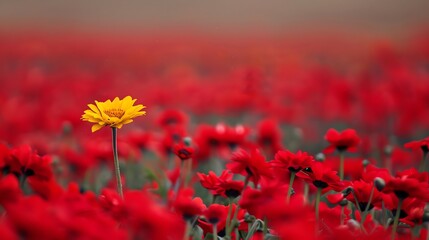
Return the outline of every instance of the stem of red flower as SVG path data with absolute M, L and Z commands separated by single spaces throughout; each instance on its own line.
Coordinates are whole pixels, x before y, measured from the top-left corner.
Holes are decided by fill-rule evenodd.
M 341 182 L 344 178 L 344 151 L 341 151 L 340 154 L 340 162 L 339 171 L 339 175 Z
M 288 186 L 287 201 L 286 201 L 289 205 L 290 201 L 290 198 L 292 194 L 293 188 L 293 184 L 295 177 L 296 173 L 292 171 L 289 173 L 291 174 L 290 177 L 289 188 Z
M 22 173 L 19 177 L 19 184 L 22 191 L 24 191 L 26 179 L 27 177 L 23 174 Z
M 185 164 L 186 169 L 184 187 L 187 187 L 191 178 L 192 172 L 192 158 L 185 160 L 186 161 Z
M 344 208 L 346 207 L 342 206 L 341 205 L 340 219 L 340 225 L 343 225 L 344 223 Z
M 214 193 L 212 200 L 212 204 L 216 203 L 216 200 L 219 195 L 215 194 Z
M 268 232 L 268 221 L 267 217 L 264 217 L 264 220 L 263 233 L 264 238 L 267 234 Z
M 309 202 L 309 185 L 306 181 L 304 184 L 304 204 L 308 202 Z
M 321 194 L 322 188 L 317 188 L 315 203 L 315 208 L 316 224 L 315 230 L 316 232 L 316 236 L 318 235 L 319 229 L 319 209 Z
M 397 228 L 399 221 L 400 212 L 403 200 L 404 199 L 399 199 L 397 208 L 392 229 L 392 232 L 391 239 L 394 240 L 396 235 Z
M 375 188 L 375 185 L 373 185 L 371 189 L 371 190 L 368 202 L 362 214 L 361 221 L 361 222 L 362 227 L 365 220 L 368 213 L 369 208 L 371 204 Z
M 189 237 L 191 230 L 192 227 L 190 221 L 186 221 L 186 225 L 185 232 L 183 238 L 183 240 L 188 240 L 189 238 Z
M 122 181 L 121 180 L 120 170 L 118 154 L 117 145 L 117 129 L 116 127 L 112 127 L 112 143 L 114 159 L 114 163 L 116 179 L 117 187 L 117 191 L 121 198 L 123 199 Z
M 234 212 L 234 214 L 231 220 L 229 225 L 226 225 L 226 232 L 227 236 L 230 236 L 235 226 L 235 221 L 236 223 L 238 213 L 240 209 L 240 207 L 237 203 L 237 206 Z M 246 188 L 249 182 L 250 178 L 249 176 L 246 176 L 244 183 L 244 185 L 241 194 L 243 193 L 243 192 Z
M 213 240 L 217 240 L 218 239 L 217 228 L 217 224 L 213 224 L 213 232 L 212 237 L 213 235 Z
M 233 221 L 229 218 L 231 218 L 232 210 L 232 204 L 230 198 L 228 198 L 229 207 L 226 220 L 225 229 L 225 234 L 226 236 L 224 237 L 230 237 L 230 231 L 229 233 L 228 228 L 230 224 L 230 222 L 231 222 Z
M 177 187 L 177 191 L 183 186 L 184 188 L 185 177 L 186 173 L 184 172 L 186 171 L 185 162 L 181 160 L 180 161 L 180 174 L 177 185 L 178 185 Z
M 423 151 L 423 157 L 420 163 L 419 170 L 420 172 L 424 172 L 426 169 L 426 159 L 425 161 L 427 154 L 428 156 L 428 152 L 427 151 Z

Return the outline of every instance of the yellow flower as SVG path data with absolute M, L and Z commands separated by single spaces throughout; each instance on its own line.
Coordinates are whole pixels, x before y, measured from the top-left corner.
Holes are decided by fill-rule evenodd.
M 140 105 L 133 106 L 133 105 L 137 99 L 133 99 L 129 96 L 127 96 L 121 100 L 117 97 L 112 101 L 108 100 L 104 102 L 95 101 L 96 104 L 88 104 L 89 109 L 84 111 L 81 120 L 90 122 L 95 124 L 92 127 L 92 133 L 100 129 L 105 126 L 115 127 L 120 129 L 124 125 L 133 122 L 133 118 L 146 114 L 146 111 L 140 111 L 146 107 L 140 104 Z

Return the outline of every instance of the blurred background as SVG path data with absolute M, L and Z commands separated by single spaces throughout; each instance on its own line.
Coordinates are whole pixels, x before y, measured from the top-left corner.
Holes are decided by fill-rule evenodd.
M 111 0 L 90 0 L 62 1 L 48 0 L 35 3 L 29 0 L 17 1 L 6 0 L 0 2 L 0 25 L 3 31 L 13 31 L 25 30 L 69 33 L 74 31 L 137 34 L 145 34 L 172 31 L 179 34 L 183 31 L 195 33 L 230 34 L 238 35 L 243 34 L 260 35 L 269 34 L 276 35 L 305 33 L 311 31 L 321 34 L 325 31 L 343 31 L 354 36 L 364 33 L 377 37 L 396 38 L 400 39 L 418 29 L 427 25 L 429 18 L 427 11 L 429 7 L 428 1 L 420 0 L 409 1 L 393 0 L 381 0 L 343 1 L 339 0 L 319 1 L 293 1 L 275 0 L 264 2 L 258 0 L 210 1 L 189 0 L 147 1 L 129 0 L 120 2 Z
M 350 32 L 357 31 L 363 31 L 380 36 L 385 35 L 395 37 L 407 33 L 427 24 L 429 17 L 427 13 L 429 2 L 422 0 L 411 1 L 391 0 L 376 0 L 349 1 L 333 0 L 317 2 L 307 0 L 299 1 L 289 1 L 275 0 L 267 2 L 263 2 L 256 0 L 216 1 L 199 1 L 195 0 L 183 1 L 174 0 L 160 1 L 132 1 L 94 0 L 59 1 L 49 0 L 36 3 L 28 0 L 18 1 L 5 0 L 0 2 L 0 14 L 1 28 L 9 30 L 23 29 L 34 30 L 48 30 L 63 32 L 77 30 L 138 33 L 157 32 L 167 30 L 190 30 L 198 32 L 225 33 L 255 33 L 259 32 L 284 33 L 291 31 L 315 30 L 321 28 L 331 28 Z

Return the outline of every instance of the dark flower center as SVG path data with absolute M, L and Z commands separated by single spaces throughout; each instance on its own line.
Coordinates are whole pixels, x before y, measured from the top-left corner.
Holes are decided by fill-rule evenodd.
M 429 149 L 427 145 L 422 145 L 421 148 L 424 153 L 428 153 L 429 151 Z
M 261 138 L 260 142 L 262 142 L 262 146 L 263 145 L 267 146 L 272 145 L 273 140 L 272 139 L 271 137 L 264 137 L 262 138 Z
M 209 144 L 214 147 L 218 147 L 220 144 L 218 140 L 213 138 L 210 138 L 208 141 Z
M 347 150 L 348 146 L 342 145 L 344 146 L 336 146 L 336 148 L 339 152 L 343 152 L 343 151 Z
M 10 166 L 4 166 L 2 170 L 3 175 L 7 175 L 10 171 Z
M 191 153 L 187 150 L 185 149 L 181 149 L 179 150 L 178 151 L 178 155 L 180 159 L 184 160 L 190 158 Z
M 254 175 L 253 174 L 250 168 L 248 167 L 245 168 L 246 173 L 250 176 Z
M 210 219 L 209 217 L 208 222 L 212 224 L 217 224 L 219 222 L 219 218 L 213 217 L 211 218 Z
M 241 192 L 241 191 L 234 189 L 229 189 L 225 190 L 225 195 L 230 198 L 235 198 L 239 196 L 240 196 Z
M 297 173 L 298 172 L 302 169 L 301 167 L 293 168 L 295 167 L 290 167 L 287 169 L 291 172 Z
M 365 210 L 368 203 L 366 202 L 359 202 L 359 208 L 363 211 Z M 371 204 L 370 203 L 368 210 L 368 211 L 372 209 L 374 206 Z
M 35 174 L 34 170 L 25 168 L 26 167 L 21 167 L 21 171 L 24 176 L 25 174 L 25 177 L 27 177 L 35 175 Z
M 396 196 L 400 199 L 404 199 L 408 197 L 409 195 L 409 193 L 405 191 L 401 190 L 395 190 L 394 192 Z
M 194 215 L 188 214 L 183 214 L 183 219 L 186 221 L 192 221 L 194 217 Z
M 229 147 L 231 150 L 235 150 L 238 146 L 238 143 L 236 142 L 229 142 L 227 143 Z
M 400 209 L 399 219 L 401 219 L 407 217 L 408 215 L 405 211 L 401 210 Z M 397 211 L 397 209 L 393 209 L 392 212 L 393 216 L 395 216 Z
M 316 181 L 313 181 L 313 185 L 317 187 L 318 188 L 324 189 L 325 188 L 329 186 L 326 182 L 318 180 L 314 180 Z

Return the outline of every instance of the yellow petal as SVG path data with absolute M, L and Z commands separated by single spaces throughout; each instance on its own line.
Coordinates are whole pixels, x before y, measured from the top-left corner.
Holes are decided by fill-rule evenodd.
M 98 107 L 93 104 L 88 104 L 88 107 L 94 112 L 100 114 L 100 110 L 97 108 Z
M 103 126 L 98 124 L 94 124 L 91 129 L 93 133 L 94 132 L 97 131 L 103 127 Z

